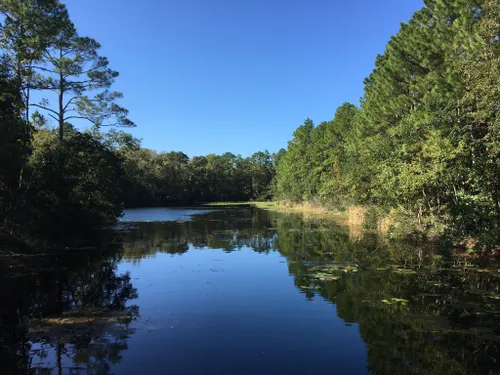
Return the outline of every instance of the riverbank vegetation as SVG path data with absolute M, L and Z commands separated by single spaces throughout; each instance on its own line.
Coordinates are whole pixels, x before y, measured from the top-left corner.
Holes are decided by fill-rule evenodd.
M 158 152 L 141 147 L 140 141 L 124 131 L 108 127 L 130 127 L 135 125 L 119 102 L 122 94 L 111 89 L 119 73 L 111 69 L 109 60 L 100 54 L 100 44 L 92 38 L 79 35 L 64 5 L 56 0 L 1 0 L 0 8 L 3 17 L 0 39 L 2 50 L 0 65 L 0 237 L 11 244 L 41 239 L 63 243 L 92 238 L 95 230 L 115 223 L 124 207 L 186 205 L 213 202 L 271 200 L 285 202 L 288 210 L 326 214 L 349 212 L 349 220 L 362 226 L 402 235 L 411 233 L 442 238 L 455 243 L 467 240 L 481 249 L 492 250 L 498 245 L 500 209 L 500 125 L 498 104 L 500 99 L 500 6 L 496 0 L 427 1 L 389 42 L 384 53 L 377 56 L 374 70 L 365 81 L 365 90 L 359 106 L 347 102 L 338 108 L 333 119 L 316 125 L 309 119 L 296 129 L 287 148 L 276 153 L 258 152 L 247 158 L 230 153 L 190 157 L 181 152 Z
M 0 37 L 2 52 L 0 64 L 0 115 L 1 119 L 0 154 L 0 237 L 8 242 L 44 239 L 50 241 L 63 242 L 70 236 L 75 240 L 87 237 L 92 230 L 112 223 L 121 212 L 120 185 L 122 170 L 120 160 L 91 132 L 79 132 L 70 123 L 74 121 L 84 121 L 92 125 L 95 132 L 105 125 L 135 126 L 127 117 L 127 110 L 117 103 L 122 93 L 109 91 L 118 73 L 109 68 L 109 61 L 99 54 L 100 44 L 91 38 L 80 36 L 71 21 L 64 5 L 55 0 L 41 1 L 5 1 L 0 2 L 3 19 Z
M 152 150 L 140 148 L 136 142 L 136 146 L 120 146 L 115 151 L 121 156 L 125 170 L 124 177 L 124 200 L 126 207 L 189 205 L 207 202 L 221 202 L 263 200 L 271 198 L 271 183 L 274 176 L 274 163 L 273 156 L 268 152 L 257 152 L 247 158 L 227 152 L 221 155 L 210 154 L 205 156 L 196 156 L 192 158 L 181 152 L 158 153 Z
M 182 152 L 158 152 L 140 147 L 140 141 L 122 130 L 102 131 L 108 127 L 131 127 L 136 125 L 128 117 L 128 111 L 118 104 L 122 94 L 110 89 L 119 74 L 110 68 L 108 59 L 99 54 L 100 44 L 94 39 L 79 35 L 64 5 L 56 0 L 25 0 L 19 1 L 1 0 L 0 11 L 3 17 L 0 33 L 1 56 L 0 64 L 0 238 L 2 242 L 17 246 L 40 241 L 55 244 L 82 243 L 94 238 L 96 230 L 115 223 L 124 207 L 193 204 L 209 201 L 268 199 L 274 171 L 273 156 L 267 152 L 258 152 L 247 158 L 231 154 L 201 156 L 190 158 Z
M 337 109 L 334 119 L 315 126 L 309 118 L 295 131 L 286 151 L 282 151 L 277 169 L 276 188 L 277 197 L 292 202 L 312 202 L 342 211 L 352 206 L 363 206 L 366 220 L 374 217 L 385 218 L 388 223 L 409 223 L 407 231 L 447 236 L 451 239 L 475 238 L 480 246 L 494 247 L 499 237 L 500 199 L 500 128 L 498 106 L 500 99 L 500 5 L 496 0 L 464 1 L 427 1 L 389 42 L 384 53 L 378 56 L 372 73 L 365 81 L 365 92 L 359 108 L 347 102 Z

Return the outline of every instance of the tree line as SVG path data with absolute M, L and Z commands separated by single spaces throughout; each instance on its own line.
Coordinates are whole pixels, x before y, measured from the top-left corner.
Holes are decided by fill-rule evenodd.
M 276 156 L 267 151 L 255 153 L 249 157 L 244 157 L 227 152 L 221 155 L 211 154 L 204 156 L 195 156 L 191 158 L 182 152 L 175 151 L 169 152 L 159 152 L 149 149 L 140 147 L 140 141 L 124 132 L 112 130 L 104 134 L 99 134 L 100 139 L 119 156 L 122 162 L 123 174 L 123 200 L 126 207 L 189 205 L 208 202 L 266 200 L 271 198 L 271 183 L 275 174 Z
M 411 219 L 424 232 L 436 227 L 440 232 L 448 230 L 458 237 L 484 237 L 495 242 L 498 234 L 500 211 L 500 2 L 493 0 L 426 0 L 424 7 L 415 13 L 412 17 L 388 43 L 385 52 L 377 57 L 374 70 L 364 82 L 365 88 L 359 107 L 347 102 L 338 108 L 333 119 L 317 126 L 309 119 L 296 129 L 286 150 L 282 150 L 277 168 L 276 193 L 279 198 L 294 201 L 313 201 L 340 208 L 356 205 L 376 207 L 386 214 L 390 213 Z
M 0 11 L 3 17 L 0 30 L 0 44 L 2 48 L 0 61 L 0 239 L 12 242 L 32 241 L 36 239 L 65 242 L 78 242 L 92 237 L 90 232 L 114 223 L 121 213 L 123 207 L 192 204 L 210 201 L 264 199 L 269 198 L 269 187 L 274 174 L 274 158 L 269 152 L 258 152 L 247 158 L 231 154 L 201 156 L 190 158 L 182 152 L 159 153 L 140 147 L 140 141 L 122 130 L 102 131 L 106 126 L 131 127 L 136 125 L 128 117 L 128 111 L 118 103 L 123 93 L 111 90 L 118 73 L 110 68 L 108 59 L 100 54 L 100 44 L 94 39 L 79 35 L 64 4 L 57 0 L 0 0 Z M 76 128 L 84 120 L 91 126 L 82 131 Z
M 130 127 L 135 125 L 119 102 L 122 94 L 111 89 L 119 73 L 111 69 L 107 58 L 100 55 L 100 44 L 94 39 L 79 35 L 64 5 L 59 0 L 0 0 L 1 23 L 0 94 L 0 236 L 13 239 L 21 237 L 89 238 L 85 231 L 114 223 L 124 207 L 191 204 L 213 201 L 245 200 L 274 198 L 296 202 L 311 201 L 339 209 L 355 205 L 372 207 L 382 214 L 407 219 L 421 232 L 433 230 L 458 238 L 475 237 L 494 243 L 498 235 L 500 212 L 500 116 L 500 4 L 494 0 L 428 0 L 388 43 L 385 52 L 377 57 L 374 70 L 365 81 L 364 95 L 359 106 L 347 103 L 338 108 L 333 119 L 316 125 L 309 119 L 296 129 L 286 149 L 274 154 L 259 152 L 247 158 L 232 154 L 198 156 L 190 158 L 182 152 L 158 152 L 142 148 L 139 141 L 122 130 L 103 131 L 108 126 Z M 91 126 L 82 131 L 75 128 L 83 120 Z

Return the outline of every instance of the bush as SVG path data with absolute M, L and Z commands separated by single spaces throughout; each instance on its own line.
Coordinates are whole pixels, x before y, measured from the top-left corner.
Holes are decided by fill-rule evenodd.
M 36 133 L 33 140 L 33 152 L 27 164 L 27 173 L 28 177 L 25 204 L 28 226 L 32 236 L 58 242 L 88 242 L 93 231 L 115 222 L 122 210 L 121 178 L 122 173 L 120 160 L 117 155 L 89 133 L 82 133 L 70 128 L 64 141 L 60 143 L 53 131 L 42 130 Z

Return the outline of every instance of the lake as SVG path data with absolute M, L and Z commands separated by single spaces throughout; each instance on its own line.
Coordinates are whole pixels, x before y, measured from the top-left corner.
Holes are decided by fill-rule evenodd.
M 368 231 L 355 230 L 321 219 L 305 219 L 297 215 L 275 213 L 248 207 L 223 208 L 147 209 L 126 210 L 120 224 L 113 231 L 113 239 L 99 248 L 19 257 L 2 256 L 0 269 L 0 361 L 3 374 L 316 374 L 500 374 L 500 269 L 498 264 L 479 265 L 466 257 L 455 258 L 436 245 L 409 240 L 388 240 Z

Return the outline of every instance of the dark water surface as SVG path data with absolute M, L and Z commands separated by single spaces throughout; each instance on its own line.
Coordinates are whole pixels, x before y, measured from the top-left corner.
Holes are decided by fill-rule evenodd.
M 0 374 L 67 374 L 367 374 L 500 374 L 500 273 L 497 263 L 481 269 L 466 258 L 453 259 L 429 245 L 403 241 L 386 241 L 373 234 L 356 231 L 318 220 L 303 220 L 299 216 L 278 214 L 250 208 L 230 208 L 207 211 L 183 209 L 134 210 L 126 212 L 113 246 L 68 253 L 18 257 L 3 256 L 0 260 Z

